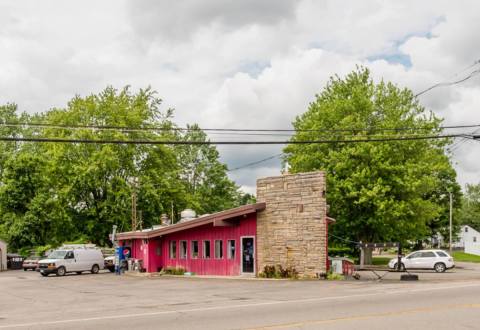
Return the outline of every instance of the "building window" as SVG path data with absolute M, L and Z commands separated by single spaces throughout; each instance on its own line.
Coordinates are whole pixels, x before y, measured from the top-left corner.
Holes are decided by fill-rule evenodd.
M 210 250 L 210 241 L 204 241 L 203 252 L 203 256 L 205 259 L 209 259 L 211 255 Z
M 180 241 L 180 258 L 182 259 L 186 259 L 187 257 L 187 241 Z
M 465 227 L 464 231 L 465 229 L 465 232 L 468 232 L 468 227 Z
M 227 258 L 230 259 L 235 259 L 235 240 L 228 240 L 227 247 Z
M 199 250 L 198 241 L 191 241 L 191 258 L 196 259 L 197 259 L 199 254 Z
M 156 248 L 156 256 L 161 256 L 161 248 L 162 247 L 158 246 Z
M 473 242 L 477 242 L 477 239 L 475 235 L 473 238 Z
M 221 240 L 215 240 L 215 258 L 218 259 L 222 259 L 223 257 L 223 241 Z
M 170 241 L 169 255 L 170 259 L 176 259 L 176 241 Z

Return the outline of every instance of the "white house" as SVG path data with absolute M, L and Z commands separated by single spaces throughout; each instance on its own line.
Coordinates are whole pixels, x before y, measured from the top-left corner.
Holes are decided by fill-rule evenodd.
M 0 271 L 4 271 L 7 270 L 7 245 L 4 241 L 0 240 Z
M 480 232 L 468 225 L 461 226 L 457 241 L 451 245 L 455 248 L 463 248 L 465 253 L 480 255 Z

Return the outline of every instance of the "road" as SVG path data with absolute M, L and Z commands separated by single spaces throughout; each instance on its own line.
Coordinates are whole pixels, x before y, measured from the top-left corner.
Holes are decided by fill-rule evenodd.
M 55 277 L 42 278 L 35 272 L 12 272 L 0 273 L 0 329 L 89 329 L 93 328 L 114 329 L 324 329 L 477 329 L 480 321 L 480 281 L 471 276 L 467 279 L 453 277 L 444 281 L 425 280 L 414 283 L 394 281 L 377 282 L 373 281 L 345 282 L 304 281 L 242 280 L 183 278 L 137 278 L 108 274 Z

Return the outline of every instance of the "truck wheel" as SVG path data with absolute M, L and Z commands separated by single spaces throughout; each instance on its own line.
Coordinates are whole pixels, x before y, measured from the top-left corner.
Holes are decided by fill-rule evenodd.
M 57 276 L 64 276 L 66 274 L 66 270 L 65 267 L 62 266 L 58 268 L 57 271 Z
M 91 273 L 94 274 L 98 274 L 99 270 L 99 266 L 96 264 L 92 266 Z

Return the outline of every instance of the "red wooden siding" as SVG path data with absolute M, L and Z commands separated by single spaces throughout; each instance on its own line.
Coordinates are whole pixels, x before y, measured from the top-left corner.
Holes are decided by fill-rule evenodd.
M 239 275 L 241 272 L 241 236 L 256 236 L 256 215 L 252 214 L 246 219 L 242 219 L 237 226 L 229 227 L 214 227 L 210 224 L 180 232 L 167 235 L 161 239 L 162 245 L 162 254 L 161 258 L 163 267 L 182 267 L 188 271 L 193 272 L 199 275 Z M 215 240 L 223 240 L 223 259 L 215 259 Z M 229 240 L 235 240 L 235 259 L 228 259 L 228 253 L 227 249 Z M 180 259 L 180 241 L 187 240 L 187 259 Z M 169 252 L 170 241 L 177 241 L 177 251 L 175 259 L 170 259 Z M 210 241 L 210 259 L 203 258 L 204 244 L 205 239 Z M 199 247 L 198 258 L 192 259 L 192 241 L 198 241 Z
M 160 268 L 173 267 L 181 267 L 188 271 L 193 272 L 199 275 L 239 275 L 241 272 L 241 236 L 256 236 L 256 213 L 249 215 L 245 218 L 238 221 L 238 224 L 234 226 L 213 226 L 213 224 L 208 224 L 174 233 L 168 234 L 161 237 L 152 238 L 148 240 L 140 239 L 125 240 L 124 245 L 132 247 L 132 257 L 138 259 L 143 259 L 145 269 L 149 272 L 157 272 Z M 219 259 L 215 258 L 215 240 L 223 240 L 223 258 Z M 228 259 L 228 253 L 227 249 L 229 240 L 235 240 L 235 255 L 234 259 Z M 187 241 L 187 258 L 183 259 L 180 258 L 180 241 Z M 203 258 L 204 240 L 210 240 L 210 259 Z M 170 259 L 169 253 L 170 241 L 176 240 L 176 259 Z M 198 241 L 198 258 L 192 258 L 192 241 Z

